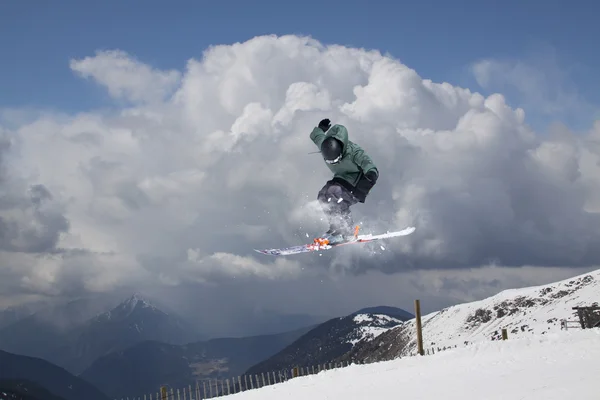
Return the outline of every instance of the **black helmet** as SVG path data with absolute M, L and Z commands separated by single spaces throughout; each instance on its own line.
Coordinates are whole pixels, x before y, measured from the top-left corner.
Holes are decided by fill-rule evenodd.
M 322 142 L 321 147 L 321 152 L 325 161 L 329 164 L 334 164 L 339 162 L 342 156 L 343 146 L 342 142 L 335 138 L 331 136 L 329 136 Z

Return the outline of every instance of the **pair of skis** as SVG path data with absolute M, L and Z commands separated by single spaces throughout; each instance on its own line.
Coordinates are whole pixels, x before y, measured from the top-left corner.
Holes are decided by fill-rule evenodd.
M 284 248 L 262 249 L 263 250 L 255 249 L 259 253 L 267 255 L 280 256 L 291 255 L 323 250 L 328 250 L 335 247 L 352 244 L 365 243 L 389 238 L 409 235 L 415 231 L 416 227 L 408 227 L 398 231 L 388 232 L 381 234 L 374 235 L 370 234 L 366 235 L 358 235 L 359 226 L 356 226 L 353 238 L 347 241 L 330 244 L 327 239 L 321 238 L 315 238 L 312 243 L 298 245 Z

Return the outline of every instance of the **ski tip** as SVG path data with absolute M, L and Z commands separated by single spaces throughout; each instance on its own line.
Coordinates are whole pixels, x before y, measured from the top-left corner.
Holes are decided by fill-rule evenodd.
M 277 255 L 273 252 L 275 251 L 271 251 L 263 249 L 252 249 L 255 251 L 261 254 L 268 255 Z
M 416 229 L 416 227 L 408 227 L 398 231 L 388 231 L 387 235 L 388 234 L 396 236 L 397 235 L 404 236 L 412 234 Z

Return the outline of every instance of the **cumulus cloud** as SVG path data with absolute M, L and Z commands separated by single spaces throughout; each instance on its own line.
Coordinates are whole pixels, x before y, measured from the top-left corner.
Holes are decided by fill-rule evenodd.
M 572 125 L 579 127 L 587 127 L 592 120 L 597 117 L 598 106 L 590 102 L 582 95 L 578 89 L 577 81 L 585 81 L 588 75 L 595 73 L 584 66 L 562 60 L 552 46 L 545 44 L 537 44 L 534 50 L 530 51 L 526 57 L 517 59 L 503 58 L 489 58 L 478 60 L 471 65 L 471 71 L 477 84 L 486 91 L 503 93 L 512 103 L 527 109 L 530 120 L 547 122 L 551 118 L 560 121 L 567 121 Z
M 180 77 L 180 72 L 175 70 L 167 71 L 161 71 L 139 62 L 123 51 L 115 50 L 98 52 L 92 57 L 88 57 L 78 60 L 71 60 L 70 68 L 84 78 L 89 78 L 106 87 L 112 97 L 124 99 L 136 103 L 154 102 L 164 100 L 179 83 Z
M 24 180 L 14 176 L 14 172 L 9 165 L 12 142 L 7 131 L 0 131 L 0 251 L 39 253 L 50 253 L 56 250 L 56 245 L 61 234 L 69 230 L 69 222 L 64 215 L 64 205 L 54 201 L 51 191 L 44 185 L 40 183 L 32 183 L 28 185 Z
M 93 56 L 71 61 L 71 68 L 82 77 L 91 77 L 114 97 L 134 102 L 111 115 L 91 111 L 67 116 L 47 115 L 3 129 L 6 144 L 1 149 L 3 196 L 0 200 L 0 243 L 2 258 L 0 292 L 27 290 L 55 293 L 110 290 L 119 285 L 209 283 L 233 280 L 240 282 L 315 280 L 326 274 L 359 274 L 374 270 L 388 274 L 418 269 L 475 268 L 486 264 L 589 267 L 600 262 L 599 218 L 600 202 L 598 127 L 581 137 L 559 128 L 551 135 L 540 136 L 528 126 L 525 110 L 510 108 L 500 93 L 486 97 L 464 88 L 422 79 L 416 71 L 378 52 L 322 44 L 309 38 L 264 36 L 240 43 L 210 47 L 200 58 L 191 58 L 183 71 L 160 71 L 121 51 L 98 52 Z M 274 259 L 257 254 L 251 249 L 300 244 L 328 229 L 315 200 L 317 192 L 330 176 L 308 135 L 322 117 L 347 126 L 351 139 L 365 148 L 378 166 L 382 177 L 366 203 L 354 207 L 355 218 L 368 233 L 417 226 L 415 234 L 376 245 L 354 246 L 319 255 L 304 255 L 291 259 Z M 487 80 L 489 66 L 479 65 L 480 83 Z M 30 256 L 41 251 L 45 257 Z

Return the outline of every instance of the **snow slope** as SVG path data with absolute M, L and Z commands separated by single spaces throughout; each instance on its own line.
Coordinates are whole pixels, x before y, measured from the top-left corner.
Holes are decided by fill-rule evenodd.
M 600 298 L 600 269 L 592 272 L 546 285 L 506 290 L 482 300 L 456 305 L 422 316 L 424 349 L 429 352 L 450 347 L 462 347 L 475 342 L 501 339 L 501 330 L 507 328 L 509 338 L 561 331 L 561 320 L 574 321 L 570 326 L 579 327 L 579 319 L 573 307 L 598 305 Z M 379 334 L 374 340 L 356 344 L 349 352 L 337 361 L 369 362 L 386 361 L 402 356 L 417 354 L 416 335 L 416 322 L 414 318 Z
M 578 321 L 577 313 L 571 307 L 597 305 L 600 300 L 600 269 L 589 273 L 580 275 L 551 284 L 515 289 L 506 290 L 483 300 L 452 306 L 426 315 L 422 317 L 424 347 L 463 346 L 467 343 L 501 338 L 501 328 L 507 328 L 509 338 L 561 331 L 561 320 Z M 414 319 L 404 323 L 401 328 L 410 339 L 408 348 L 403 351 L 401 355 L 416 354 L 416 323 Z
M 485 299 L 468 303 L 459 304 L 422 316 L 423 332 L 423 345 L 426 350 L 467 345 L 473 342 L 496 340 L 501 338 L 503 328 L 507 329 L 509 338 L 561 331 L 561 320 L 576 321 L 578 326 L 579 318 L 573 307 L 598 305 L 600 298 L 600 269 L 592 272 L 546 285 L 506 290 Z M 361 347 L 353 349 L 352 359 L 363 359 L 368 362 L 386 360 L 390 360 L 396 357 L 416 354 L 416 320 L 412 319 L 380 335 L 375 343 L 366 343 Z
M 495 399 L 562 400 L 567 397 L 582 400 L 598 399 L 598 373 L 600 369 L 600 329 L 562 331 L 511 338 L 507 341 L 487 341 L 426 356 L 405 357 L 390 361 L 361 365 L 355 365 L 336 370 L 324 371 L 318 374 L 295 378 L 283 383 L 231 395 L 226 398 L 244 400 L 265 400 L 336 399 L 351 400 L 404 398 L 414 400 L 423 399 L 434 400 Z
M 360 342 L 370 341 L 392 328 L 403 323 L 403 321 L 384 314 L 358 314 L 353 317 L 353 320 L 357 325 L 354 331 L 348 336 L 350 338 L 346 341 L 354 345 Z

